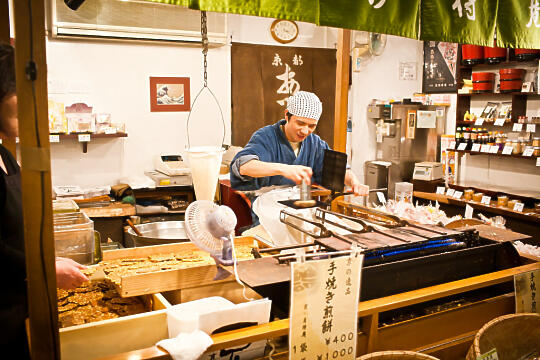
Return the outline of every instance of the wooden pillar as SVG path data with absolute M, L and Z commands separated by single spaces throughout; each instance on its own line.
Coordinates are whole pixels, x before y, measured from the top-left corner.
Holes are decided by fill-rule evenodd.
M 9 9 L 9 0 L 0 0 L 0 42 L 9 44 L 10 40 L 10 32 Z M 10 140 L 2 139 L 2 145 L 8 149 L 15 157 L 16 154 L 16 144 L 14 140 L 8 139 Z
M 334 150 L 344 152 L 346 151 L 348 104 L 349 74 L 350 52 L 351 30 L 339 29 L 338 32 L 337 58 L 336 73 L 336 86 L 335 107 L 334 130 Z
M 46 48 L 45 43 L 45 12 L 43 0 L 18 1 L 13 1 L 14 13 L 16 47 L 15 51 L 21 167 L 24 224 L 25 232 L 26 266 L 27 270 L 31 352 L 32 359 L 60 359 L 57 312 L 55 264 L 52 217 L 50 158 L 48 123 Z M 27 69 L 32 60 L 35 64 L 35 79 L 32 81 Z

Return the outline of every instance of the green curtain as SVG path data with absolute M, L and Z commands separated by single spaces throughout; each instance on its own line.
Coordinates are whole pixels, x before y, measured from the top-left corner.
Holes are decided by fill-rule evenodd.
M 505 0 L 499 2 L 499 14 L 497 18 L 497 45 L 503 47 L 530 48 L 540 48 L 540 1 L 536 0 Z
M 493 46 L 493 42 L 498 5 L 498 0 L 422 0 L 421 13 L 421 29 L 420 40 L 428 40 L 461 43 Z

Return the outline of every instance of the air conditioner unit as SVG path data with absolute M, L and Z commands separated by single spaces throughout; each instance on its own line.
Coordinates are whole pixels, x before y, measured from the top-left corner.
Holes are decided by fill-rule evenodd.
M 123 0 L 86 0 L 77 11 L 73 11 L 65 5 L 63 0 L 49 0 L 49 32 L 53 38 L 89 38 L 147 40 L 182 42 L 201 42 L 201 25 L 200 12 L 179 6 L 156 3 L 145 1 Z M 221 45 L 226 44 L 226 15 L 221 13 L 207 13 L 208 38 L 210 43 Z

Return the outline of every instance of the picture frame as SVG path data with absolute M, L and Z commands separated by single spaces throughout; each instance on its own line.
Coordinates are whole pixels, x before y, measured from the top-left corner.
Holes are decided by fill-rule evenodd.
M 190 77 L 150 77 L 150 108 L 151 112 L 165 112 L 190 111 L 191 106 L 190 91 Z
M 425 41 L 423 45 L 424 54 L 423 57 L 422 92 L 425 93 L 453 93 L 457 91 L 457 82 L 458 60 L 459 47 L 458 44 L 445 42 L 431 41 Z

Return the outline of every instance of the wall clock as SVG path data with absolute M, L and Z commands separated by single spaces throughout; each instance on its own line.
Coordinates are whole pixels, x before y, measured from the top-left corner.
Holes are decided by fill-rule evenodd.
M 276 19 L 272 24 L 270 28 L 271 36 L 277 41 L 283 44 L 289 43 L 295 40 L 298 35 L 299 31 L 297 24 L 293 21 L 287 20 Z

